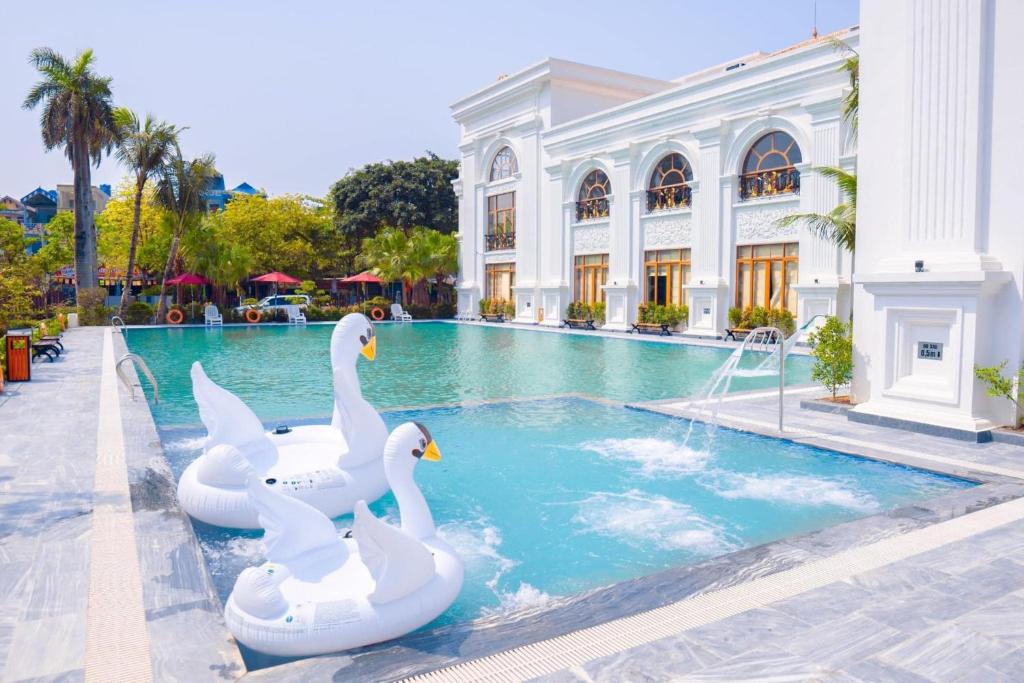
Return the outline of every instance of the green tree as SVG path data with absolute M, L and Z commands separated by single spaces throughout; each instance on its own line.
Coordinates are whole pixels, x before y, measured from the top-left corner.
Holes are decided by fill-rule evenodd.
M 361 240 L 375 235 L 386 226 L 408 231 L 415 226 L 424 226 L 446 234 L 454 232 L 458 229 L 458 204 L 451 183 L 459 175 L 458 163 L 428 152 L 426 156 L 409 161 L 390 161 L 370 164 L 349 173 L 333 185 L 330 195 L 334 205 L 338 230 L 349 244 L 359 244 Z
M 216 232 L 214 216 L 210 216 L 192 235 L 188 244 L 190 270 L 204 275 L 214 283 L 214 300 L 222 306 L 225 300 L 223 293 L 227 288 L 233 289 L 241 300 L 244 293 L 240 283 L 253 272 L 254 257 L 244 245 L 226 241 Z
M 439 296 L 443 296 L 446 302 L 450 302 L 449 289 L 444 286 L 448 277 L 458 272 L 458 241 L 455 235 L 441 233 L 437 231 L 423 228 L 416 231 L 413 237 L 421 241 L 424 249 L 428 255 L 428 270 L 435 279 L 435 285 Z
M 148 181 L 165 165 L 177 142 L 180 129 L 170 124 L 156 120 L 149 114 L 142 120 L 128 108 L 120 107 L 114 110 L 114 118 L 119 134 L 116 156 L 134 177 L 133 217 L 126 269 L 126 283 L 122 293 L 118 312 L 123 317 L 130 302 L 132 276 L 136 263 L 136 253 L 140 229 L 144 190 Z
M 33 257 L 43 272 L 50 274 L 74 262 L 74 235 L 75 219 L 71 212 L 65 211 L 59 211 L 44 227 L 46 237 L 44 243 Z
M 408 294 L 410 271 L 408 265 L 410 251 L 409 238 L 404 231 L 397 228 L 388 227 L 379 231 L 376 236 L 363 239 L 358 261 L 362 266 L 370 269 L 375 275 L 388 282 L 401 281 L 403 285 L 403 291 Z
M 439 288 L 446 278 L 457 270 L 457 238 L 418 225 L 407 233 L 397 228 L 389 227 L 382 230 L 374 237 L 364 239 L 359 260 L 364 266 L 369 268 L 379 277 L 387 281 L 401 281 L 407 300 L 416 305 L 429 305 L 429 279 L 434 278 Z
M 140 206 L 138 231 L 135 230 L 135 180 L 127 179 L 116 187 L 112 197 L 102 212 L 96 215 L 98 253 L 100 264 L 113 265 L 127 262 L 133 238 L 135 238 L 136 249 L 133 267 L 138 267 L 151 272 L 163 266 L 170 241 L 168 229 L 163 220 L 163 209 L 156 205 L 154 183 L 148 183 L 144 190 Z
M 76 289 L 94 288 L 98 285 L 96 239 L 93 214 L 94 210 L 91 188 L 91 164 L 99 164 L 104 153 L 109 153 L 118 137 L 118 130 L 114 120 L 110 78 L 99 76 L 93 69 L 94 56 L 92 50 L 85 50 L 70 61 L 52 49 L 43 47 L 32 50 L 29 60 L 43 78 L 30 89 L 23 103 L 25 110 L 43 104 L 40 122 L 43 142 L 47 150 L 63 147 L 74 171 L 74 240 Z
M 0 330 L 6 330 L 12 323 L 26 319 L 33 309 L 33 299 L 40 294 L 37 284 L 37 271 L 34 267 L 35 261 L 27 256 L 26 251 L 27 244 L 22 226 L 5 218 L 0 218 Z
M 189 161 L 182 156 L 180 148 L 175 144 L 174 150 L 166 164 L 162 168 L 156 184 L 156 201 L 166 212 L 166 219 L 171 227 L 171 238 L 161 284 L 156 320 L 162 322 L 166 314 L 166 294 L 167 280 L 171 279 L 179 246 L 185 232 L 197 226 L 201 221 L 205 208 L 204 191 L 215 172 L 213 155 L 205 155 Z
M 830 316 L 823 325 L 809 335 L 808 342 L 812 347 L 812 354 L 816 360 L 812 370 L 812 379 L 819 382 L 829 390 L 835 400 L 838 387 L 848 384 L 852 380 L 853 364 L 853 352 L 852 325 L 841 322 L 836 316 Z

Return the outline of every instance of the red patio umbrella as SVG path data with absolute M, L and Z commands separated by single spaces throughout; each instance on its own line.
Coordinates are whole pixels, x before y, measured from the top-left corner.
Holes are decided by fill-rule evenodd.
M 383 284 L 384 282 L 378 277 L 374 275 L 369 271 L 365 271 L 356 275 L 341 279 L 339 283 L 362 283 Z
M 274 271 L 251 279 L 250 282 L 263 283 L 273 283 L 275 287 L 275 295 L 277 294 L 279 285 L 288 285 L 295 286 L 300 285 L 302 281 L 277 271 Z
M 211 283 L 203 276 L 195 273 L 185 272 L 167 281 L 167 285 L 206 285 Z

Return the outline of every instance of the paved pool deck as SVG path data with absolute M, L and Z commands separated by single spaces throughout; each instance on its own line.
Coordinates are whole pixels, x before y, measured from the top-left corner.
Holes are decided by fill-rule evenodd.
M 248 673 L 222 620 L 221 609 L 189 521 L 175 502 L 173 481 L 146 401 L 133 399 L 113 374 L 113 362 L 127 351 L 119 334 L 104 328 L 78 328 L 66 334 L 67 353 L 54 363 L 35 363 L 33 382 L 9 385 L 0 398 L 0 681 L 394 680 L 409 677 L 431 680 L 659 681 L 663 680 L 1020 681 L 1024 670 L 1024 449 L 1001 443 L 976 444 L 846 421 L 845 416 L 799 409 L 817 390 L 787 389 L 787 428 L 781 438 L 971 478 L 981 485 L 878 515 L 563 599 L 542 609 L 418 633 L 362 651 L 300 660 Z M 727 397 L 718 412 L 725 426 L 775 437 L 776 396 L 767 391 Z M 706 413 L 707 406 L 676 400 L 634 405 L 681 418 Z

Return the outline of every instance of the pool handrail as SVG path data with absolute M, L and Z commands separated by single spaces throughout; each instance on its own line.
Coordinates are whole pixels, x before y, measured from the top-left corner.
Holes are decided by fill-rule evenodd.
M 116 362 L 115 369 L 116 373 L 123 383 L 130 391 L 132 401 L 136 400 L 135 389 L 138 386 L 141 391 L 141 384 L 132 383 L 122 369 L 122 364 L 126 361 L 131 361 L 137 364 L 149 381 L 153 389 L 153 399 L 155 404 L 159 404 L 159 390 L 157 381 L 148 367 L 143 358 L 133 353 L 126 353 Z
M 115 315 L 111 317 L 111 324 L 115 331 L 121 332 L 122 336 L 126 338 L 127 327 L 123 319 L 119 315 Z

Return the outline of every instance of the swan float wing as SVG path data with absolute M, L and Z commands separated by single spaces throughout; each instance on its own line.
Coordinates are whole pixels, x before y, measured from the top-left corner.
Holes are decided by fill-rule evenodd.
M 266 438 L 263 426 L 260 420 L 244 402 L 232 393 L 216 384 L 207 376 L 198 360 L 192 366 L 190 373 L 193 385 L 193 394 L 199 409 L 200 418 L 209 433 L 205 447 L 208 450 L 222 443 L 238 447 Z
M 402 531 L 387 524 L 373 515 L 364 501 L 358 501 L 355 507 L 355 519 L 352 530 L 361 558 L 376 583 L 374 591 L 369 596 L 370 601 L 376 604 L 387 603 L 412 593 L 431 581 L 435 575 L 435 567 L 433 555 L 423 544 Z
M 302 501 L 272 490 L 257 475 L 253 474 L 248 477 L 247 489 L 250 499 L 257 509 L 260 524 L 265 530 L 264 543 L 268 561 L 284 564 L 307 553 L 335 546 L 340 553 L 345 553 L 345 545 L 339 537 L 332 521 L 317 509 Z

